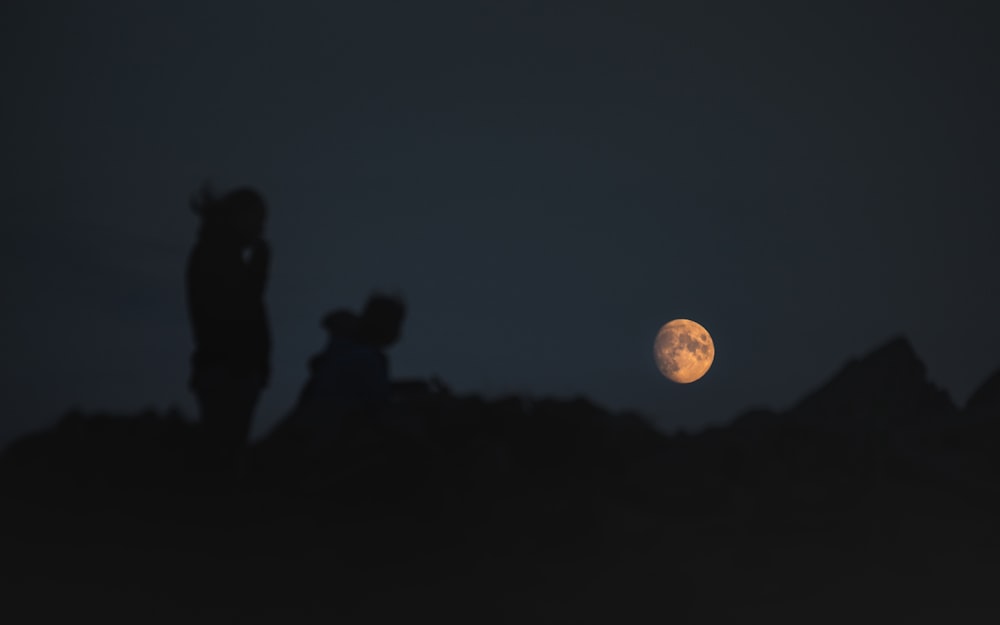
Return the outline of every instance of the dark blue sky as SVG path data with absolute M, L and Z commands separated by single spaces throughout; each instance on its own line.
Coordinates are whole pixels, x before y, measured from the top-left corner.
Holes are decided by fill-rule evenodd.
M 304 380 L 307 359 L 324 341 L 317 320 L 330 307 L 360 306 L 370 289 L 400 290 L 411 306 L 403 340 L 391 353 L 397 376 L 440 376 L 460 392 L 586 395 L 614 409 L 636 408 L 667 428 L 723 422 L 751 404 L 782 408 L 829 376 L 844 361 L 903 331 L 910 337 L 936 380 L 960 403 L 1000 364 L 997 150 L 998 58 L 988 3 L 907 3 L 895 11 L 871 2 L 627 2 L 306 2 L 14 2 L 0 8 L 3 209 L 0 220 L 5 298 L 1 330 L 5 410 L 0 439 L 52 422 L 67 408 L 127 410 L 176 404 L 192 415 L 194 403 L 186 387 L 191 341 L 183 298 L 183 268 L 197 226 L 186 199 L 206 177 L 222 188 L 252 183 L 268 198 L 274 259 L 268 299 L 275 342 L 274 379 L 258 410 L 257 432 L 271 426 L 290 405 Z M 695 318 L 716 338 L 717 363 L 702 381 L 686 387 L 664 381 L 652 362 L 652 342 L 661 324 L 675 317 Z

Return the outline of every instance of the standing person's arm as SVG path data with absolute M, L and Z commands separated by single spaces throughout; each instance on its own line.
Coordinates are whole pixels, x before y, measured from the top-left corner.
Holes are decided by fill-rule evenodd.
M 248 263 L 248 269 L 255 288 L 262 294 L 265 288 L 269 272 L 270 256 L 270 247 L 266 240 L 259 238 L 251 245 Z
M 256 352 L 259 358 L 258 365 L 263 376 L 262 382 L 263 386 L 267 386 L 270 379 L 270 332 L 264 307 L 264 294 L 269 274 L 270 258 L 270 246 L 264 238 L 259 238 L 250 245 L 248 258 L 246 262 L 246 275 L 250 282 L 249 287 L 252 293 L 253 305 L 257 315 L 256 330 Z

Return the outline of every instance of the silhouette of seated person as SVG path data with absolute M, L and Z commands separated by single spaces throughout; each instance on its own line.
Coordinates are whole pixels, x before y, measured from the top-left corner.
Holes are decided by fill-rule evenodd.
M 187 301 L 195 344 L 190 385 L 197 399 L 209 464 L 224 466 L 239 458 L 246 443 L 255 406 L 269 378 L 271 342 L 264 300 L 270 255 L 269 247 L 263 237 L 267 208 L 262 196 L 252 188 L 239 188 L 217 198 L 207 187 L 192 202 L 192 208 L 201 220 L 201 227 L 187 265 Z
M 377 294 L 370 297 L 362 314 L 358 316 L 342 309 L 324 316 L 323 325 L 329 334 L 325 349 L 310 360 L 311 374 L 288 421 L 289 425 L 300 438 L 306 437 L 310 448 L 324 447 L 330 444 L 347 445 L 362 431 L 379 430 L 389 409 L 392 391 L 389 375 L 388 359 L 384 351 L 398 340 L 406 308 L 400 299 Z

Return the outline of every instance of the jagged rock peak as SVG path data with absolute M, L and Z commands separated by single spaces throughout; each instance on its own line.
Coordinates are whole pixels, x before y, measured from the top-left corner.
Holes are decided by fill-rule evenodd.
M 1000 419 L 1000 369 L 997 369 L 987 380 L 976 389 L 966 404 L 964 411 L 966 416 L 977 420 L 985 420 Z
M 899 334 L 861 358 L 851 360 L 826 384 L 806 397 L 789 412 L 790 419 L 801 423 L 838 429 L 858 429 L 918 426 L 925 425 L 954 416 L 957 410 L 946 392 L 927 380 L 926 368 L 905 336 Z
M 926 368 L 908 338 L 904 335 L 897 335 L 873 350 L 860 360 L 870 367 L 879 366 L 903 366 L 924 372 Z

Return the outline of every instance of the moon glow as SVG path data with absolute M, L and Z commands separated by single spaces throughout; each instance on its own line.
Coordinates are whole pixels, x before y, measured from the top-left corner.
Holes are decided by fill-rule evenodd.
M 664 376 L 674 382 L 685 384 L 693 382 L 704 376 L 713 363 L 715 351 L 713 340 L 707 330 L 696 322 L 685 319 L 675 319 L 662 326 L 657 335 L 654 344 L 654 358 L 658 368 Z

